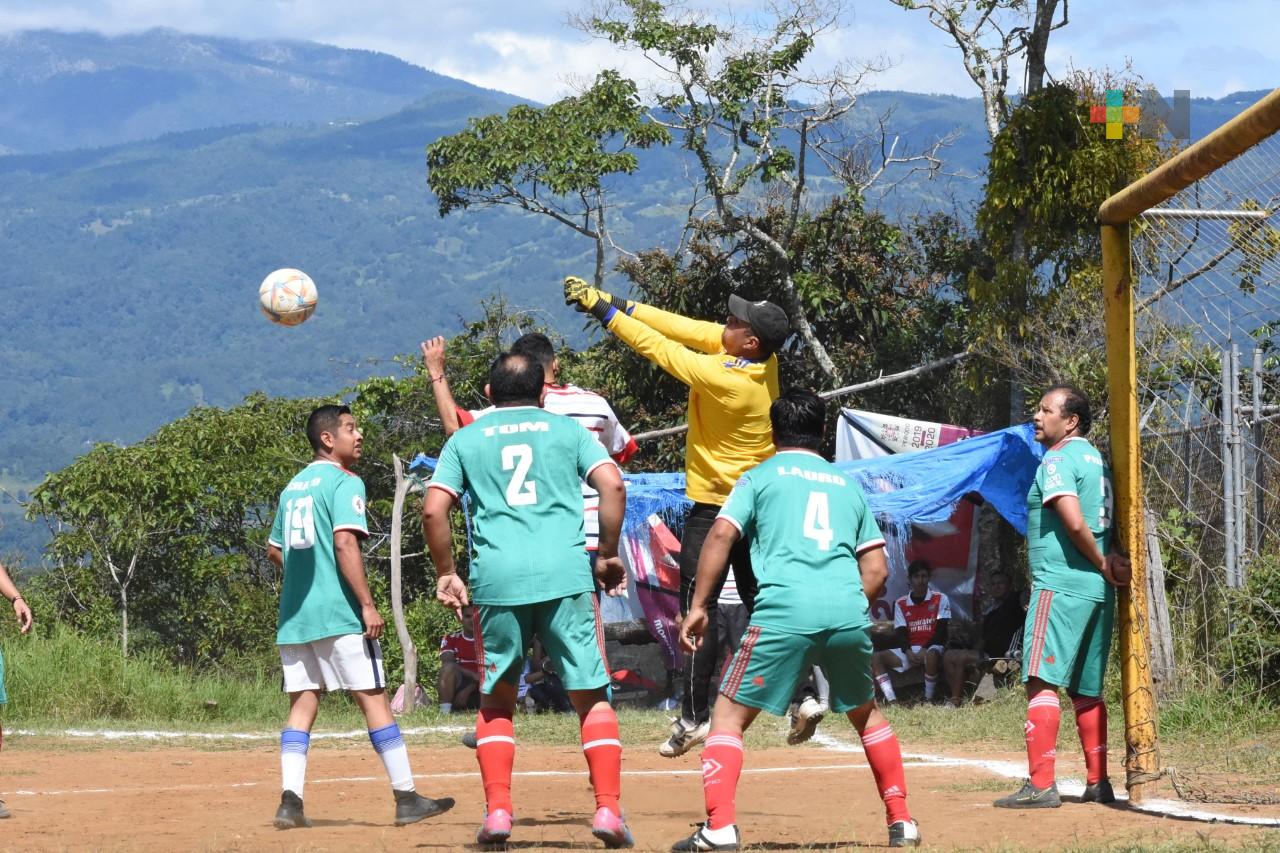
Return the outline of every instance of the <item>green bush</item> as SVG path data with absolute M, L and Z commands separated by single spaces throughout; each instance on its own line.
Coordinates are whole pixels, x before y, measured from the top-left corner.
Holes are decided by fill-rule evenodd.
M 1226 600 L 1226 618 L 1229 627 L 1224 641 L 1229 654 L 1227 671 L 1235 682 L 1247 685 L 1274 700 L 1280 700 L 1280 555 L 1268 554 L 1255 558 L 1248 564 L 1246 585 L 1242 590 L 1229 590 Z

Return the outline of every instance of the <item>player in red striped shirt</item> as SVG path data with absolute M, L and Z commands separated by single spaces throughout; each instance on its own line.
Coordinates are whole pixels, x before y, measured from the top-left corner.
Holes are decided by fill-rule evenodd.
M 637 453 L 638 446 L 603 396 L 571 384 L 558 383 L 559 364 L 554 348 L 546 335 L 535 332 L 523 335 L 512 346 L 510 351 L 533 359 L 542 365 L 545 378 L 545 393 L 543 407 L 546 411 L 571 417 L 592 433 L 614 461 L 623 465 Z M 438 336 L 420 345 L 424 361 L 446 437 L 493 410 L 492 406 L 477 410 L 468 410 L 458 405 L 451 392 L 446 375 L 445 338 Z M 585 481 L 582 485 L 584 504 L 584 523 L 588 552 L 593 553 L 597 550 L 599 496 Z
M 450 713 L 454 708 L 476 710 L 479 705 L 479 688 L 482 676 L 475 642 L 474 629 L 475 610 L 472 605 L 462 608 L 462 629 L 442 637 L 440 649 L 441 668 L 437 682 L 441 713 Z

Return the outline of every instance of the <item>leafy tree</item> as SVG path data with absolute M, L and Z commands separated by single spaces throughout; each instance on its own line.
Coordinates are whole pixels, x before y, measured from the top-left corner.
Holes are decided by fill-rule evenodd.
M 129 653 L 131 625 L 139 627 L 181 660 L 206 660 L 269 640 L 274 628 L 274 601 L 281 577 L 265 557 L 265 543 L 281 485 L 312 457 L 301 428 L 315 401 L 272 399 L 256 394 L 234 409 L 199 408 L 129 448 L 102 444 L 44 480 L 32 493 L 28 517 L 44 516 L 54 531 L 47 552 L 53 564 L 48 581 L 60 589 L 59 608 L 71 618 L 101 616 L 105 599 L 116 601 L 122 654 Z
M 614 246 L 608 225 L 604 180 L 612 175 L 633 173 L 639 165 L 634 150 L 670 142 L 670 133 L 661 125 L 646 121 L 635 83 L 605 69 L 586 92 L 540 108 L 527 105 L 514 106 L 507 113 L 469 120 L 466 130 L 440 139 L 427 147 L 428 184 L 438 199 L 440 216 L 468 207 L 507 205 L 546 216 L 595 241 L 594 281 L 598 287 L 603 283 L 609 249 Z

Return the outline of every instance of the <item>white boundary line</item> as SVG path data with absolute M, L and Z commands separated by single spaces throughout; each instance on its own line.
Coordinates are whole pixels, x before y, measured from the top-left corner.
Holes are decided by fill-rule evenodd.
M 1280 818 L 1254 817 L 1187 808 L 1180 800 L 1157 799 L 1129 805 L 1130 810 L 1147 814 L 1213 823 L 1226 823 L 1267 827 L 1280 827 Z M 1013 779 L 1023 779 L 1027 776 L 1025 765 L 1013 762 L 962 758 L 903 752 L 904 766 L 961 766 L 977 768 L 997 776 Z M 862 748 L 824 733 L 815 733 L 812 740 L 827 750 L 840 753 L 863 752 Z M 1084 785 L 1079 779 L 1063 779 L 1058 782 L 1059 792 L 1069 796 L 1079 796 L 1084 790 Z M 1128 802 L 1128 795 L 1121 790 L 1115 794 L 1118 802 Z
M 229 732 L 218 733 L 153 730 L 98 730 L 70 729 L 50 731 L 15 729 L 10 735 L 110 740 L 137 740 L 272 741 L 279 737 L 278 733 Z M 1142 813 L 1206 822 L 1280 828 L 1280 818 L 1243 816 L 1188 808 L 1179 801 L 1159 799 L 1128 807 Z M 1020 779 L 1026 776 L 1024 765 L 1012 762 L 961 758 L 923 753 L 903 753 L 905 767 L 972 767 L 1003 778 Z M 222 785 L 190 785 L 123 788 L 104 788 L 45 791 L 20 790 L 0 793 L 27 796 L 189 790 L 254 787 L 265 783 L 241 782 Z M 765 768 L 743 768 L 743 774 L 756 774 L 857 769 L 866 769 L 866 764 L 839 764 Z M 820 732 L 812 737 L 813 742 L 829 751 L 843 753 L 862 753 L 860 746 Z M 444 734 L 469 732 L 472 727 L 443 725 L 403 729 L 405 735 Z M 311 738 L 317 740 L 358 739 L 367 736 L 367 731 L 359 729 L 339 732 L 315 732 Z M 664 770 L 660 771 L 624 771 L 623 775 L 645 777 L 702 775 L 700 770 Z M 587 776 L 585 771 L 518 771 L 514 776 L 529 777 Z M 1068 796 L 1078 796 L 1085 786 L 1078 779 L 1062 779 L 1058 790 Z M 382 777 L 336 777 L 310 780 L 311 784 L 379 781 Z M 458 773 L 414 774 L 419 779 L 469 778 L 479 776 L 477 771 Z M 1127 795 L 1120 791 L 1117 801 L 1127 801 Z

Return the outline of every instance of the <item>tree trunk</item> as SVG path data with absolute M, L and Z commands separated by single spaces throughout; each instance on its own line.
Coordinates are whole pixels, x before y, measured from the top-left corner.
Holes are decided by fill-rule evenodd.
M 392 454 L 396 484 L 394 495 L 391 524 L 391 547 L 390 551 L 391 573 L 391 598 L 394 624 L 402 650 L 404 662 L 404 714 L 413 712 L 416 705 L 417 683 L 417 656 L 416 647 L 408 630 L 404 612 L 402 586 L 402 520 L 403 506 L 411 481 L 405 476 L 403 463 L 399 456 Z
M 1049 38 L 1059 0 L 1036 0 L 1033 26 L 1026 45 L 1026 69 L 1027 77 L 1025 95 L 1029 96 L 1039 91 L 1043 86 L 1046 73 L 1046 55 Z
M 120 585 L 120 594 L 122 622 L 121 635 L 122 657 L 127 658 L 128 654 L 129 625 L 128 622 L 128 608 L 127 585 Z

